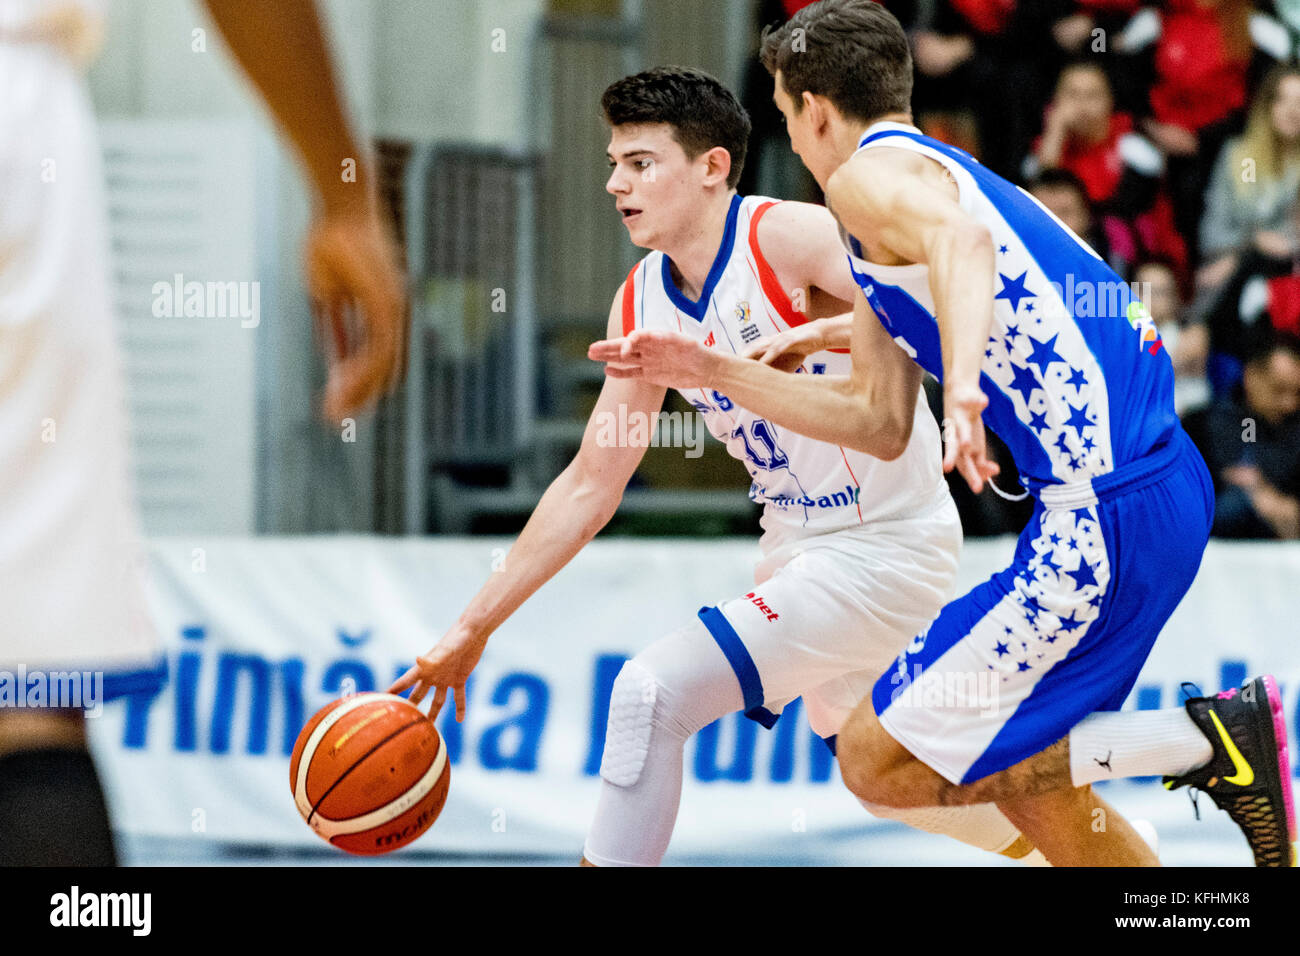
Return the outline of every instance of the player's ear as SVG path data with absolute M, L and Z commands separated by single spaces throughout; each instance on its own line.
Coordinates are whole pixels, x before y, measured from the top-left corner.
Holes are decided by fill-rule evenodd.
M 710 149 L 703 154 L 702 159 L 705 163 L 704 170 L 704 184 L 710 186 L 726 182 L 731 170 L 731 159 L 729 151 L 723 147 L 718 146 Z
M 827 101 L 822 97 L 817 96 L 806 90 L 801 95 L 802 110 L 808 114 L 807 119 L 810 128 L 814 131 L 820 133 L 829 118 L 826 106 Z

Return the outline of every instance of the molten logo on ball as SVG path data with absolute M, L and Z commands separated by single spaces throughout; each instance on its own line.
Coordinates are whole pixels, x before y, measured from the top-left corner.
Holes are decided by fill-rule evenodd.
M 337 700 L 320 709 L 303 728 L 294 747 L 290 769 L 291 790 L 300 813 L 315 832 L 334 845 L 356 854 L 380 854 L 405 846 L 422 834 L 436 819 L 445 803 L 449 782 L 446 749 L 431 721 L 416 706 L 398 696 L 381 693 L 365 693 Z

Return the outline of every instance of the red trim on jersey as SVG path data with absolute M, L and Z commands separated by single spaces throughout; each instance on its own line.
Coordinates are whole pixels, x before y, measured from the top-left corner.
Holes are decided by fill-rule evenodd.
M 750 217 L 749 244 L 757 266 L 760 283 L 766 297 L 776 308 L 782 319 L 791 327 L 804 324 L 810 320 L 806 315 L 794 309 L 790 299 L 781 286 L 773 270 L 761 251 L 757 234 L 759 223 L 766 212 L 778 203 L 774 201 L 759 206 Z
M 764 293 L 764 311 L 770 322 L 778 334 L 783 331 L 772 316 L 772 309 L 771 304 L 767 299 L 766 293 Z M 756 280 L 761 284 L 761 280 L 754 268 L 754 264 L 747 260 L 746 264 L 750 269 Z
M 842 446 L 838 446 L 847 469 L 856 487 L 860 490 L 860 486 L 847 460 L 847 457 Z M 863 520 L 860 507 L 860 502 L 855 501 L 860 522 L 861 524 Z
M 635 328 L 636 317 L 635 308 L 635 275 L 640 263 L 630 271 L 624 286 L 622 309 L 623 335 L 627 337 Z
M 764 214 L 779 201 L 772 201 L 759 206 L 750 217 L 749 244 L 758 270 L 757 276 L 766 298 L 773 305 L 784 322 L 792 328 L 810 321 L 807 315 L 794 309 L 792 303 L 763 254 L 757 236 L 758 224 Z M 832 348 L 827 351 L 848 355 L 849 349 Z

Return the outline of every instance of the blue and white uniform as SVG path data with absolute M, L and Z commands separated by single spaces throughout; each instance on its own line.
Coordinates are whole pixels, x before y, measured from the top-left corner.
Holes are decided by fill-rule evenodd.
M 1146 308 L 1093 251 L 1029 194 L 985 169 L 969 155 L 900 123 L 880 122 L 865 131 L 858 150 L 886 147 L 911 150 L 941 163 L 956 182 L 961 207 L 991 233 L 995 253 L 994 319 L 981 370 L 981 388 L 990 400 L 983 421 L 1006 442 L 1037 505 L 1010 567 L 949 606 L 877 682 L 872 699 L 883 726 L 919 758 L 953 782 L 968 782 L 998 771 L 1057 742 L 1087 713 L 1120 707 L 1163 624 L 1194 579 L 1209 532 L 1214 497 L 1207 469 L 1174 415 L 1172 365 Z M 943 380 L 940 340 L 927 264 L 885 266 L 868 262 L 859 241 L 845 233 L 851 271 L 881 323 L 917 363 Z
M 749 497 L 764 506 L 755 591 L 699 611 L 699 616 L 741 682 L 747 715 L 770 727 L 785 704 L 802 695 L 813 730 L 829 739 L 917 630 L 929 624 L 953 593 L 961 536 L 959 520 L 940 469 L 938 428 L 924 400 L 918 400 L 911 443 L 902 456 L 887 462 L 856 451 L 803 436 L 762 419 L 716 391 L 689 389 L 680 391 L 753 478 Z M 664 329 L 689 335 L 708 346 L 740 355 L 753 341 L 808 321 L 781 287 L 757 242 L 757 224 L 775 200 L 734 196 L 729 209 L 724 236 L 699 299 L 691 300 L 677 288 L 669 258 L 652 251 L 631 271 L 623 291 L 623 330 Z M 801 371 L 806 374 L 848 375 L 852 360 L 845 349 L 809 355 Z

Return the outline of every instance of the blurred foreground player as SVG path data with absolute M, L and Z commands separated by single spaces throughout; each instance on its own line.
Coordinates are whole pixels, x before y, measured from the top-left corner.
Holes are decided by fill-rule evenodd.
M 114 329 L 99 148 L 82 72 L 98 45 L 106 4 L 101 0 L 0 0 L 0 416 L 0 676 L 9 692 L 0 692 L 0 865 L 108 865 L 116 861 L 103 795 L 86 746 L 83 712 L 121 695 L 155 688 L 167 678 L 160 645 L 149 623 L 137 576 L 140 558 L 127 461 L 121 362 Z M 377 211 L 370 171 L 344 121 L 316 11 L 311 0 L 278 0 L 274 4 L 207 0 L 212 16 L 304 160 L 319 203 L 306 251 L 308 285 L 320 308 L 334 349 L 324 411 L 334 419 L 355 412 L 376 398 L 395 376 L 401 351 L 404 293 L 392 243 Z M 74 672 L 88 675 L 79 700 L 28 697 L 25 675 L 46 675 L 51 682 Z M 338 172 L 345 157 L 358 160 L 358 182 L 344 184 Z
M 612 690 L 597 812 L 584 849 L 584 861 L 597 866 L 658 865 L 667 849 L 679 809 L 685 740 L 706 725 L 736 710 L 770 728 L 786 704 L 802 695 L 812 729 L 831 744 L 844 719 L 913 634 L 929 624 L 954 587 L 961 526 L 939 467 L 939 430 L 919 395 L 920 374 L 865 312 L 810 322 L 806 311 L 840 313 L 859 293 L 843 267 L 835 223 L 823 207 L 736 195 L 750 124 L 741 105 L 719 82 L 699 71 L 665 67 L 624 78 L 606 90 L 601 103 L 612 129 L 608 187 L 634 244 L 651 249 L 615 295 L 607 325 L 611 337 L 639 328 L 678 329 L 695 344 L 738 357 L 745 351 L 804 374 L 771 373 L 795 381 L 837 375 L 845 387 L 850 363 L 843 346 L 898 353 L 858 367 L 858 375 L 909 421 L 898 430 L 912 434 L 881 460 L 772 426 L 703 382 L 680 391 L 753 478 L 750 498 L 765 505 L 755 590 L 709 608 L 623 665 Z M 492 633 L 611 520 L 656 428 L 666 387 L 622 378 L 611 367 L 576 458 L 549 487 L 504 562 L 444 637 L 391 688 L 418 703 L 433 686 L 435 715 L 452 688 L 462 717 L 465 683 Z M 870 806 L 871 811 L 1011 857 L 1027 857 L 1033 849 L 992 805 L 896 812 Z
M 1295 828 L 1281 699 L 1270 677 L 1165 711 L 1114 713 L 1126 698 L 1157 634 L 1191 584 L 1208 537 L 1215 502 L 1207 468 L 1173 413 L 1173 369 L 1148 313 L 1096 254 L 1023 191 L 989 172 L 966 154 L 921 134 L 910 122 L 911 61 L 906 36 L 893 16 L 872 0 L 821 0 L 764 36 L 763 53 L 794 149 L 824 189 L 841 228 L 853 276 L 888 336 L 944 385 L 945 468 L 956 467 L 977 493 L 998 471 L 985 455 L 983 419 L 1006 441 L 1037 505 L 1010 567 L 949 606 L 880 679 L 840 732 L 839 757 L 845 783 L 862 799 L 901 808 L 994 801 L 1056 865 L 1148 865 L 1158 862 L 1131 826 L 1092 791 L 1091 781 L 1163 773 L 1169 786 L 1191 785 L 1209 794 L 1243 828 L 1259 866 L 1290 865 Z M 855 394 L 809 423 L 806 400 L 780 379 L 686 347 L 678 340 L 639 333 L 605 353 L 651 382 L 701 376 L 779 424 L 867 451 L 896 446 L 892 423 L 907 420 L 877 394 Z M 934 706 L 929 688 L 961 690 L 952 706 Z M 880 357 L 854 347 L 854 367 Z

